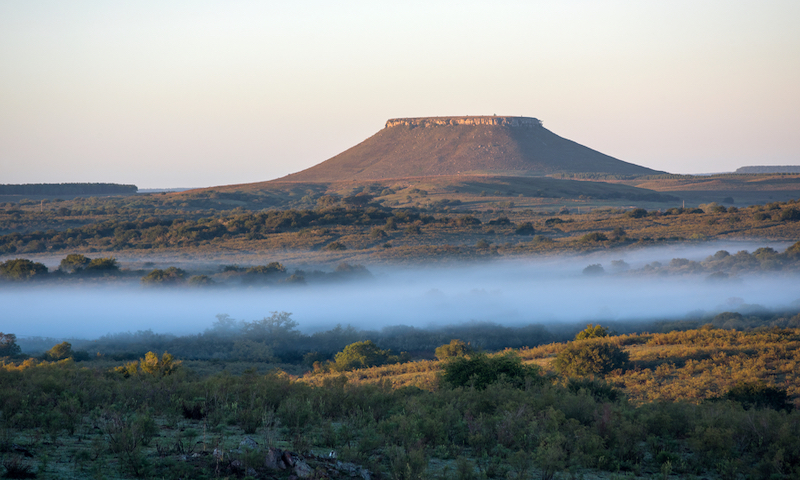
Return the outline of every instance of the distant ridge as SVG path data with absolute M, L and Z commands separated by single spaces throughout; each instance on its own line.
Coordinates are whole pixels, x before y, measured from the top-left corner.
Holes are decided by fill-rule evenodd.
M 738 168 L 735 173 L 740 173 L 757 174 L 761 173 L 765 174 L 776 173 L 800 173 L 800 166 L 796 165 L 790 165 L 786 166 L 747 166 Z
M 0 195 L 112 195 L 116 194 L 125 195 L 133 194 L 137 193 L 138 189 L 137 185 L 106 183 L 65 183 L 51 184 L 41 183 L 39 184 L 0 184 Z
M 538 119 L 530 117 L 496 116 L 468 116 L 464 117 L 430 117 L 389 119 L 382 130 L 355 146 L 311 168 L 283 177 L 278 181 L 315 182 L 332 182 L 346 180 L 376 180 L 394 178 L 437 176 L 489 175 L 514 176 L 542 176 L 557 173 L 593 173 L 629 175 L 651 175 L 665 173 L 622 161 L 561 137 L 544 128 Z

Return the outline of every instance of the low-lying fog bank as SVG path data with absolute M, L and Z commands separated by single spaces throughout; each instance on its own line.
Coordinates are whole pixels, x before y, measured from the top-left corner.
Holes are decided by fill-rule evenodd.
M 668 264 L 674 257 L 700 261 L 720 250 L 736 251 L 769 246 L 780 252 L 788 245 L 762 242 L 747 244 L 718 244 L 605 253 L 577 257 L 516 260 L 432 268 L 369 266 L 372 278 L 331 284 L 217 289 L 160 288 L 93 286 L 10 286 L 0 289 L 0 301 L 5 305 L 0 330 L 24 336 L 95 338 L 105 334 L 150 329 L 157 333 L 189 334 L 201 332 L 211 326 L 217 313 L 225 313 L 236 319 L 261 319 L 273 311 L 290 311 L 304 332 L 327 329 L 339 323 L 373 330 L 388 325 L 436 326 L 476 320 L 509 325 L 664 319 L 679 319 L 698 312 L 749 311 L 760 308 L 791 310 L 800 307 L 797 273 L 779 272 L 768 274 L 739 274 L 723 281 L 709 281 L 708 274 L 646 275 L 640 269 L 653 262 Z M 605 275 L 585 275 L 583 269 L 592 264 L 603 265 Z M 621 271 L 627 267 L 639 273 Z

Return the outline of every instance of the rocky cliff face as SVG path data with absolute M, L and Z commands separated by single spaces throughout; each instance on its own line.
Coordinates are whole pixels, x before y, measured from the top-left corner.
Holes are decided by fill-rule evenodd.
M 386 123 L 386 128 L 401 126 L 410 127 L 425 127 L 448 126 L 464 125 L 469 126 L 487 125 L 494 126 L 519 127 L 541 127 L 541 121 L 535 118 L 529 117 L 487 116 L 465 116 L 461 117 L 433 117 L 403 118 L 389 119 Z

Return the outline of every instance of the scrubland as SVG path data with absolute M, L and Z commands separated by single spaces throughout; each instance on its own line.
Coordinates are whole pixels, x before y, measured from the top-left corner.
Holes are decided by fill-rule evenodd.
M 38 358 L 7 358 L 0 369 L 2 409 L 0 447 L 7 476 L 26 474 L 38 478 L 218 478 L 280 478 L 295 474 L 318 478 L 354 475 L 385 478 L 794 478 L 799 472 L 800 384 L 796 367 L 800 354 L 800 328 L 760 327 L 743 331 L 708 326 L 668 333 L 612 335 L 481 354 L 470 348 L 438 351 L 442 359 L 410 361 L 395 357 L 392 364 L 352 369 L 359 352 L 382 352 L 365 341 L 341 352 L 326 366 L 318 361 L 309 372 L 292 376 L 282 371 L 203 374 L 168 354 L 151 354 L 113 366 L 103 361 L 80 358 L 62 344 Z M 569 362 L 584 362 L 589 368 L 599 359 L 575 356 L 565 364 L 564 351 L 596 348 L 602 344 L 621 353 L 616 363 L 587 375 L 568 375 Z M 282 470 L 268 460 L 277 451 L 287 451 L 297 467 Z M 719 325 L 731 320 L 730 315 L 714 319 Z M 790 317 L 776 322 L 798 322 Z
M 800 379 L 797 372 L 800 323 L 796 309 L 768 312 L 755 305 L 735 311 L 613 324 L 610 329 L 589 325 L 582 338 L 574 324 L 510 326 L 483 322 L 427 329 L 406 326 L 366 331 L 349 326 L 301 333 L 289 313 L 277 312 L 261 320 L 241 321 L 222 314 L 207 331 L 181 336 L 144 331 L 113 334 L 91 340 L 13 337 L 13 324 L 6 322 L 0 348 L 0 462 L 7 478 L 330 478 L 357 476 L 367 479 L 690 478 L 797 478 L 800 474 Z M 697 208 L 556 207 L 521 208 L 508 198 L 468 209 L 461 200 L 399 189 L 334 196 L 307 192 L 289 209 L 215 209 L 205 201 L 253 202 L 254 198 L 159 196 L 4 204 L 0 213 L 1 288 L 128 283 L 169 293 L 192 287 L 202 293 L 248 288 L 260 292 L 370 278 L 370 265 L 507 258 L 628 251 L 659 245 L 692 245 L 720 239 L 782 242 L 788 248 L 716 253 L 700 260 L 680 258 L 633 267 L 620 260 L 604 266 L 588 264 L 582 276 L 595 279 L 697 277 L 706 282 L 735 282 L 740 275 L 792 275 L 800 265 L 800 207 L 795 200 L 736 208 L 713 203 Z M 194 272 L 148 260 L 186 254 L 195 258 L 222 253 L 259 254 L 270 261 L 198 267 Z M 138 258 L 134 267 L 117 260 L 118 255 Z

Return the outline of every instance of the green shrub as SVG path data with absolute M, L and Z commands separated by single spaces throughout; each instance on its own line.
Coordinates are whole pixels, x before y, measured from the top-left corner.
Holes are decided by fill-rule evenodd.
M 333 251 L 337 251 L 346 250 L 347 247 L 342 243 L 337 241 L 335 241 L 328 244 L 325 248 L 328 250 Z
M 790 402 L 787 390 L 769 386 L 762 382 L 740 382 L 729 390 L 722 398 L 738 402 L 748 408 L 771 408 L 777 410 L 784 410 L 788 411 L 792 410 L 793 406 Z
M 345 347 L 343 351 L 336 354 L 334 362 L 334 369 L 338 371 L 346 371 L 361 368 L 383 365 L 388 361 L 391 353 L 387 350 L 381 350 L 371 340 L 352 343 Z
M 408 235 L 417 235 L 422 233 L 419 225 L 417 224 L 411 224 L 405 229 L 405 233 Z
M 781 212 L 780 219 L 783 221 L 800 221 L 800 210 L 794 207 L 789 207 L 791 208 L 785 209 Z
M 629 354 L 615 345 L 601 340 L 593 339 L 570 342 L 557 356 L 554 362 L 555 368 L 563 375 L 573 376 L 604 375 L 614 370 L 624 368 L 628 365 Z
M 141 279 L 141 283 L 145 285 L 175 285 L 184 283 L 185 271 L 174 266 L 168 268 L 165 270 L 155 269 Z
M 584 268 L 582 272 L 585 275 L 593 276 L 597 276 L 605 274 L 605 271 L 601 264 L 593 264 Z
M 118 263 L 116 259 L 112 257 L 107 257 L 103 258 L 92 259 L 85 268 L 85 271 L 89 272 L 98 273 L 109 273 L 118 272 L 120 268 Z
M 464 342 L 454 338 L 449 344 L 441 345 L 435 349 L 435 355 L 439 360 L 443 360 L 454 357 L 461 357 L 469 354 L 474 350 Z
M 427 478 L 426 472 L 428 465 L 428 461 L 424 449 L 419 447 L 408 449 L 400 446 L 386 448 L 386 455 L 388 459 L 391 480 L 419 480 Z
M 68 273 L 72 273 L 80 271 L 84 269 L 91 261 L 91 259 L 83 255 L 77 254 L 69 254 L 65 258 L 61 260 L 59 268 L 62 272 Z
M 71 357 L 73 353 L 71 344 L 65 341 L 52 347 L 52 348 L 45 353 L 45 358 L 54 361 L 66 359 Z
M 113 368 L 111 371 L 120 375 L 126 378 L 143 374 L 148 374 L 154 377 L 161 377 L 168 376 L 176 372 L 181 368 L 182 361 L 176 361 L 172 355 L 165 351 L 160 358 L 153 352 L 147 352 L 145 356 L 138 361 L 130 362 L 124 365 Z
M 608 240 L 607 236 L 603 233 L 598 232 L 589 233 L 584 235 L 578 240 L 583 243 L 588 243 L 599 242 Z
M 608 336 L 608 328 L 600 325 L 587 324 L 587 328 L 575 335 L 575 340 L 583 340 L 595 338 L 600 338 Z
M 48 271 L 47 267 L 41 263 L 31 261 L 27 259 L 15 259 L 13 260 L 9 260 L 0 264 L 0 276 L 2 276 L 12 280 L 27 280 L 37 276 L 45 275 Z
M 16 344 L 16 334 L 5 334 L 2 332 L 0 332 L 0 357 L 11 357 L 19 355 L 21 352 L 21 347 Z
M 632 218 L 641 218 L 646 217 L 648 213 L 646 209 L 640 208 L 636 208 L 625 213 L 625 216 Z
M 268 275 L 272 274 L 285 273 L 286 269 L 283 265 L 278 262 L 272 262 L 267 265 L 256 266 L 247 269 L 246 273 L 250 275 Z
M 514 354 L 508 354 L 491 357 L 484 354 L 476 354 L 469 357 L 454 357 L 445 364 L 442 379 L 444 383 L 453 387 L 460 387 L 473 386 L 477 389 L 481 390 L 501 379 L 508 381 L 518 387 L 523 387 L 527 379 L 537 383 L 541 382 L 540 368 L 532 365 L 523 365 L 520 358 Z
M 515 230 L 515 233 L 519 235 L 535 235 L 535 230 L 531 222 L 525 222 L 518 225 Z
M 580 391 L 584 391 L 592 396 L 596 400 L 600 402 L 614 402 L 624 398 L 624 393 L 610 384 L 598 379 L 572 377 L 567 380 L 566 389 L 577 395 Z
M 192 286 L 210 286 L 215 284 L 214 280 L 206 275 L 195 275 L 188 279 L 188 284 Z

